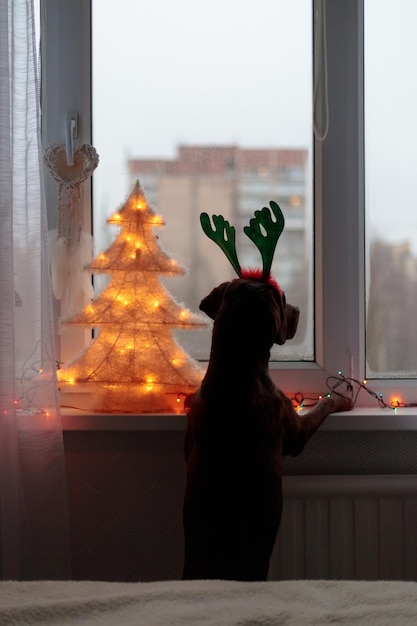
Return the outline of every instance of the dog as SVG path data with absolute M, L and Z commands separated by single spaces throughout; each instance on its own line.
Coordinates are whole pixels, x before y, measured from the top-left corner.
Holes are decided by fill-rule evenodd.
M 275 386 L 267 370 L 272 344 L 281 345 L 295 336 L 300 310 L 286 302 L 285 295 L 277 286 L 262 280 L 239 278 L 221 284 L 200 302 L 200 309 L 214 320 L 210 356 L 207 370 L 200 387 L 193 397 L 188 415 L 184 445 L 187 472 L 183 511 L 183 524 L 185 541 L 183 579 L 217 579 L 247 581 L 265 581 L 282 514 L 282 485 L 283 459 L 284 455 L 298 455 L 326 417 L 332 412 L 348 410 L 354 406 L 349 398 L 334 394 L 323 399 L 304 416 L 300 416 L 287 396 Z

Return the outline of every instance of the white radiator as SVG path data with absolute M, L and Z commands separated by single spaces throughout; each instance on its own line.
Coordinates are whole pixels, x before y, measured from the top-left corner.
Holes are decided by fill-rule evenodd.
M 417 580 L 417 475 L 337 475 L 333 476 L 289 476 L 284 478 L 284 499 L 282 520 L 270 567 L 269 578 L 273 580 L 296 579 Z

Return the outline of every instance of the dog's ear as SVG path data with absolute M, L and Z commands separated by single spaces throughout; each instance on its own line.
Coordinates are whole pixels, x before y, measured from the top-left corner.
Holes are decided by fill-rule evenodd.
M 227 288 L 230 284 L 230 281 L 223 283 L 213 289 L 206 297 L 202 299 L 199 306 L 200 310 L 207 314 L 212 320 L 214 320 L 221 305 L 223 300 L 224 294 Z
M 285 293 L 280 294 L 276 293 L 275 298 L 276 303 L 278 306 L 277 315 L 275 316 L 276 326 L 276 330 L 274 342 L 279 345 L 283 345 L 288 340 L 293 338 L 297 329 L 299 317 L 299 308 L 286 303 Z
M 275 328 L 274 333 L 273 342 L 281 346 L 286 340 L 285 306 L 286 307 L 285 297 L 284 293 L 279 293 L 275 290 L 271 292 L 271 299 L 273 303 L 271 306 L 271 311 L 273 311 L 273 320 Z

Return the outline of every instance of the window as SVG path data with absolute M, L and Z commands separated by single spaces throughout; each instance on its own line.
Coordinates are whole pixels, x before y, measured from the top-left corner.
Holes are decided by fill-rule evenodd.
M 187 270 L 185 277 L 161 279 L 172 294 L 192 311 L 198 311 L 199 301 L 219 283 L 235 275 L 220 251 L 207 239 L 199 225 L 199 212 L 222 213 L 236 228 L 236 243 L 241 267 L 259 267 L 260 253 L 242 231 L 255 211 L 274 199 L 285 213 L 286 226 L 275 253 L 273 272 L 289 299 L 303 311 L 295 340 L 272 351 L 272 359 L 314 361 L 313 307 L 312 184 L 312 1 L 300 0 L 294 4 L 277 0 L 240 1 L 166 0 L 122 0 L 115 16 L 113 4 L 92 0 L 92 66 L 93 140 L 102 160 L 94 176 L 94 229 L 97 252 L 107 248 L 113 235 L 105 220 L 122 202 L 138 178 L 151 206 L 165 218 L 166 226 L 157 232 L 164 249 Z M 207 361 L 211 327 L 204 342 L 201 333 L 183 332 L 178 339 L 192 356 Z M 297 194 L 304 200 L 298 214 L 289 209 L 289 194 Z M 112 28 L 112 46 L 108 45 L 108 31 Z
M 415 378 L 417 374 L 417 330 L 415 310 L 417 299 L 417 232 L 415 179 L 417 132 L 415 113 L 417 109 L 417 81 L 414 69 L 414 61 L 417 56 L 417 45 L 413 25 L 417 16 L 417 8 L 413 0 L 401 0 L 396 4 L 394 12 L 381 11 L 380 3 L 375 0 L 365 2 L 365 141 L 367 240 L 368 254 L 367 289 L 369 294 L 367 312 L 367 376 L 384 378 L 403 377 Z
M 301 361 L 289 354 L 287 361 L 276 361 L 271 366 L 272 374 L 281 388 L 290 393 L 316 394 L 326 390 L 326 379 L 342 371 L 344 375 L 360 380 L 369 377 L 368 385 L 382 394 L 387 404 L 397 394 L 406 402 L 416 401 L 413 382 L 404 378 L 404 372 L 374 365 L 375 346 L 381 339 L 372 337 L 370 319 L 373 303 L 368 297 L 376 284 L 375 247 L 382 244 L 378 254 L 395 254 L 388 262 L 414 273 L 412 249 L 401 248 L 399 241 L 396 251 L 383 249 L 384 243 L 375 238 L 375 224 L 380 224 L 375 192 L 382 173 L 373 167 L 372 153 L 382 151 L 372 138 L 373 97 L 371 87 L 383 84 L 373 75 L 372 54 L 377 54 L 379 43 L 366 38 L 371 36 L 368 26 L 378 18 L 377 1 L 348 0 L 316 0 L 309 5 L 319 38 L 314 41 L 315 59 L 315 119 L 326 137 L 316 138 L 312 147 L 304 142 L 299 147 L 306 148 L 311 164 L 314 162 L 313 184 L 306 193 L 299 186 L 303 183 L 303 168 L 295 164 L 292 172 L 284 167 L 275 180 L 283 185 L 282 201 L 296 219 L 308 215 L 306 232 L 314 232 L 314 241 L 307 241 L 308 263 L 314 258 L 314 275 L 307 288 L 311 313 L 306 317 L 313 344 L 301 350 Z M 80 111 L 82 141 L 90 142 L 90 6 L 85 0 L 59 1 L 44 4 L 49 19 L 45 21 L 44 49 L 54 50 L 43 70 L 44 88 L 45 144 L 62 138 L 61 120 L 67 108 Z M 155 34 L 145 45 L 140 45 L 146 29 L 146 17 L 134 24 L 133 30 L 137 55 L 129 60 L 132 68 L 130 81 L 142 89 L 135 103 L 137 111 L 135 129 L 140 130 L 144 124 L 140 117 L 141 101 L 149 99 L 150 79 L 146 58 L 151 53 L 163 56 Z M 125 161 L 127 158 L 130 168 L 126 184 L 141 172 L 141 180 L 151 205 L 157 198 L 160 173 L 168 160 L 181 158 L 181 135 L 176 148 L 170 144 L 168 159 L 162 157 L 158 176 L 155 170 L 147 171 L 143 162 L 146 156 L 155 161 L 160 155 L 145 147 L 141 154 L 135 145 L 131 153 L 117 156 Z M 242 180 L 242 215 L 262 196 L 263 182 L 271 174 L 271 164 L 260 169 L 256 163 L 248 167 Z M 100 198 L 100 188 L 95 189 L 94 204 L 104 211 L 112 211 L 126 193 L 108 184 L 109 176 Z M 108 42 L 109 64 L 114 59 L 112 29 L 126 29 L 126 18 L 119 6 L 105 33 Z M 112 133 L 124 121 L 119 118 L 117 104 L 102 122 L 93 121 L 93 128 L 101 134 Z M 107 93 L 117 92 L 122 100 L 134 97 L 128 83 L 123 91 L 115 81 L 117 69 L 108 72 Z M 230 176 L 236 171 L 236 153 L 225 155 L 224 167 Z M 411 11 L 412 1 L 401 0 L 403 24 L 414 22 L 406 12 Z M 277 62 L 291 74 L 293 60 L 288 53 L 280 56 Z M 357 403 L 376 408 L 375 398 L 361 392 Z M 124 178 L 124 164 L 115 164 L 114 180 Z M 306 10 L 306 3 L 285 3 L 296 11 Z M 96 177 L 104 172 L 103 160 L 108 158 L 103 147 L 101 162 Z M 415 364 L 407 364 L 406 376 L 415 375 Z M 257 29 L 263 31 L 262 10 L 257 16 Z M 54 220 L 54 199 L 50 188 L 51 221 Z M 277 253 L 277 263 L 284 263 L 285 256 L 283 249 Z M 305 36 L 303 28 L 294 35 L 292 43 Z M 264 97 L 263 87 L 257 83 L 250 86 Z M 281 36 L 280 23 L 274 23 L 277 41 Z M 179 87 L 174 74 L 171 94 Z M 196 146 L 208 145 L 203 134 Z M 288 229 L 288 248 L 295 233 Z M 393 175 L 393 159 L 385 161 Z M 234 146 L 236 137 L 228 137 L 229 147 Z M 215 181 L 221 195 L 223 181 Z M 289 87 L 285 87 L 282 97 L 289 97 Z M 220 251 L 212 249 L 210 255 L 219 257 Z M 411 188 L 406 202 L 413 203 Z M 398 194 L 404 180 L 397 181 Z M 275 138 L 268 147 L 277 147 Z M 150 11 L 160 3 L 150 3 Z M 170 21 L 169 14 L 158 15 Z M 397 63 L 405 62 L 402 53 Z M 403 170 L 410 165 L 402 161 Z M 93 112 L 100 103 L 93 103 Z M 60 93 L 59 102 L 53 94 Z

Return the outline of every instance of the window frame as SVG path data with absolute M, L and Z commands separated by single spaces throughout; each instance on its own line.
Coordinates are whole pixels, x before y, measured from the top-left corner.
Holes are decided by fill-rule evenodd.
M 324 106 L 328 95 L 329 115 L 329 129 L 325 140 L 314 140 L 315 258 L 315 362 L 271 362 L 271 378 L 289 395 L 299 392 L 311 397 L 327 391 L 326 379 L 340 372 L 362 382 L 365 370 L 365 271 L 366 267 L 364 181 L 364 0 L 313 0 L 313 15 L 317 17 L 319 8 L 326 7 L 326 25 L 327 61 L 323 66 L 323 76 L 327 75 L 327 81 L 322 80 L 317 106 Z M 79 133 L 77 141 L 91 143 L 91 0 L 41 0 L 41 21 L 43 34 L 42 77 L 43 145 L 63 141 L 66 111 L 77 111 L 79 115 Z M 394 389 L 406 401 L 412 401 L 412 380 L 372 380 L 368 385 L 383 396 L 386 403 Z M 56 188 L 46 172 L 45 176 L 50 229 L 56 222 Z M 84 191 L 86 228 L 91 230 L 91 185 L 87 184 Z M 363 392 L 358 395 L 357 406 L 379 408 L 375 399 Z M 65 338 L 57 334 L 57 347 L 62 361 L 65 353 Z M 80 347 L 85 341 L 85 334 L 79 336 Z M 110 122 L 115 123 L 117 112 Z M 75 342 L 71 339 L 72 351 Z
M 41 58 L 41 113 L 42 143 L 44 147 L 56 143 L 65 144 L 65 125 L 67 114 L 74 111 L 78 113 L 76 144 L 92 143 L 91 104 L 91 0 L 40 0 Z M 54 300 L 55 338 L 57 362 L 64 362 L 83 349 L 91 339 L 91 332 L 87 329 L 78 328 L 67 332 L 60 332 L 59 322 L 60 308 L 59 302 Z M 57 228 L 57 185 L 46 167 L 44 174 L 47 209 L 48 229 Z M 82 199 L 84 222 L 83 227 L 86 232 L 92 232 L 92 186 L 90 178 L 83 185 Z

